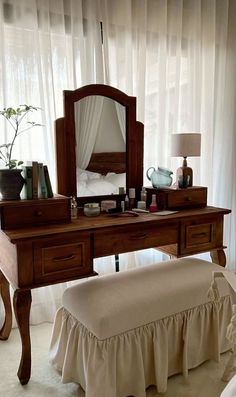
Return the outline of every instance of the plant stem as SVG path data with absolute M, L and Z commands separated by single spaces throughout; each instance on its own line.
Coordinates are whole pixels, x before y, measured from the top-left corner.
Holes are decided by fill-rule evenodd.
M 12 142 L 9 153 L 9 162 L 10 164 L 12 153 L 12 152 L 15 140 L 17 136 L 18 132 L 19 124 L 17 120 L 16 121 L 16 127 L 14 136 Z

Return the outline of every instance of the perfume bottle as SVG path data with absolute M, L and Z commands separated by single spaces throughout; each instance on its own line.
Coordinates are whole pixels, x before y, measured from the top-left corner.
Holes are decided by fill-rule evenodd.
M 124 203 L 125 205 L 125 210 L 129 210 L 129 198 L 127 194 L 125 197 Z
M 130 210 L 135 207 L 135 188 L 129 188 L 129 208 Z
M 141 193 L 140 196 L 142 202 L 145 202 L 145 208 L 142 209 L 146 209 L 146 207 L 147 193 L 145 187 L 142 187 Z
M 76 198 L 77 197 L 73 196 L 71 198 L 71 217 L 72 219 L 76 219 L 77 217 L 77 203 Z

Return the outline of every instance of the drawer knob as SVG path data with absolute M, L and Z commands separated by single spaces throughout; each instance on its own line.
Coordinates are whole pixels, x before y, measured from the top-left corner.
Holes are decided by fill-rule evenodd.
M 37 212 L 36 210 L 34 214 L 36 215 L 34 216 L 41 217 L 42 216 L 43 212 L 39 210 Z
M 187 201 L 191 201 L 192 200 L 191 196 L 187 196 L 185 200 Z

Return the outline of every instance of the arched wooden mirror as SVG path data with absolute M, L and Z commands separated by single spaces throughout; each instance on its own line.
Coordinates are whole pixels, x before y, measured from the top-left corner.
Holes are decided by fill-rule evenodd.
M 56 120 L 56 141 L 58 193 L 70 196 L 75 195 L 80 202 L 100 200 L 111 196 L 115 198 L 118 194 L 118 186 L 125 187 L 127 192 L 130 187 L 135 187 L 138 194 L 142 186 L 143 180 L 143 123 L 136 121 L 136 98 L 129 96 L 117 89 L 110 86 L 98 84 L 91 84 L 72 91 L 63 91 L 64 107 L 64 117 Z M 96 180 L 91 189 L 91 183 L 85 186 L 85 181 L 94 174 Z M 117 181 L 113 191 L 110 183 L 113 175 Z

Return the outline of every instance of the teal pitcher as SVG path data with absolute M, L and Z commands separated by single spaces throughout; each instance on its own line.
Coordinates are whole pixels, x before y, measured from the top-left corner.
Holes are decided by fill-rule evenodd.
M 166 168 L 162 167 L 158 167 L 156 172 L 155 167 L 149 167 L 146 173 L 147 178 L 151 181 L 153 187 L 155 188 L 159 188 L 167 186 L 170 186 L 172 183 L 172 179 L 171 175 L 174 173 L 172 171 Z

